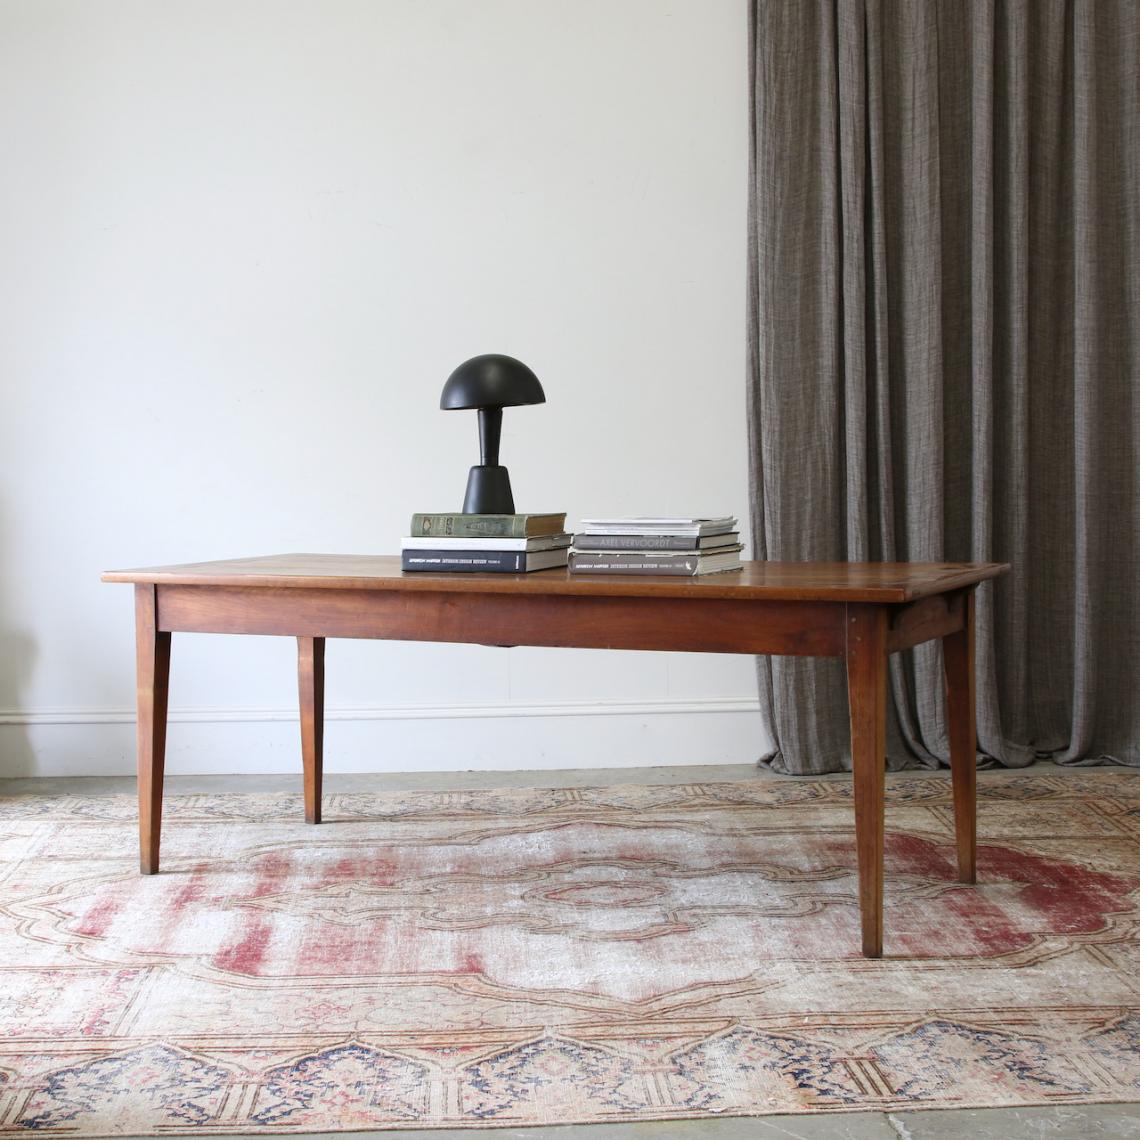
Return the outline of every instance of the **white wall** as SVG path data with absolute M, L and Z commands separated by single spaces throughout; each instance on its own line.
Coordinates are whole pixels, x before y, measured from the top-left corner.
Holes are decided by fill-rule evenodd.
M 0 378 L 4 387 L 0 432 L 0 774 L 113 773 L 133 770 L 132 591 L 98 582 L 101 569 L 281 551 L 394 551 L 413 510 L 458 508 L 476 443 L 474 415 L 438 411 L 441 383 L 464 358 L 493 350 L 519 356 L 541 376 L 549 403 L 505 413 L 503 451 L 520 509 L 586 513 L 747 511 L 744 332 L 747 159 L 746 13 L 740 0 L 0 0 Z M 763 744 L 750 659 L 334 641 L 328 659 L 328 769 L 495 768 L 753 760 Z M 290 640 L 175 636 L 169 772 L 296 769 L 294 647 Z

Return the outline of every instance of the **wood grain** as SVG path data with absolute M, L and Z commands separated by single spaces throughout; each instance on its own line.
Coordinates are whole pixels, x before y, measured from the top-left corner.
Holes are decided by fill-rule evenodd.
M 847 667 L 851 730 L 853 784 L 863 952 L 866 957 L 877 958 L 883 954 L 883 879 L 885 771 L 888 613 L 886 607 L 861 604 L 847 606 Z
M 524 574 L 403 573 L 396 556 L 313 554 L 284 554 L 218 561 L 105 572 L 103 581 L 198 585 L 234 585 L 294 588 L 475 593 L 606 596 L 731 598 L 741 600 L 862 601 L 900 603 L 969 586 L 1009 571 L 1006 563 L 802 563 L 748 562 L 738 571 L 688 578 L 641 575 L 571 574 L 563 568 Z
M 466 593 L 416 591 L 289 589 L 236 586 L 205 587 L 161 584 L 157 587 L 160 628 L 174 631 L 341 637 L 505 645 L 830 656 L 842 656 L 844 650 L 843 607 L 834 603 L 770 601 L 763 604 L 695 595 L 688 598 Z
M 964 590 L 951 593 L 932 596 L 892 608 L 888 636 L 888 652 L 897 652 L 949 634 L 962 628 L 964 609 Z
M 297 638 L 300 722 L 302 749 L 305 819 L 310 824 L 320 824 L 323 768 L 325 638 L 303 636 Z
M 176 631 L 290 635 L 298 640 L 298 677 L 306 820 L 320 821 L 323 760 L 325 638 L 340 637 L 519 645 L 845 657 L 848 677 L 863 953 L 881 957 L 883 941 L 883 860 L 887 665 L 889 652 L 942 637 L 946 662 L 959 877 L 973 882 L 975 871 L 974 585 L 1007 572 L 1005 564 L 852 564 L 746 563 L 742 571 L 692 579 L 645 576 L 570 575 L 565 569 L 526 574 L 403 574 L 396 557 L 339 555 L 281 555 L 105 573 L 103 580 L 136 584 L 140 868 L 149 875 L 158 871 L 171 632 Z
M 977 757 L 976 753 L 975 606 L 974 590 L 970 590 L 964 598 L 964 620 L 962 629 L 943 638 L 943 654 L 947 693 L 947 708 L 959 880 L 966 883 L 976 883 L 976 785 Z
M 140 870 L 144 874 L 156 874 L 159 868 L 159 859 L 171 641 L 170 633 L 156 630 L 156 588 L 152 585 L 140 584 L 135 587 L 136 617 L 137 740 L 137 786 L 139 805 Z

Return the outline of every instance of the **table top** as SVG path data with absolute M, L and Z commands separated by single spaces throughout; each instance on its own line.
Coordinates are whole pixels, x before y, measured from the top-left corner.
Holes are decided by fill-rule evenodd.
M 745 562 L 741 570 L 692 577 L 569 573 L 565 567 L 527 573 L 462 573 L 402 572 L 399 556 L 295 553 L 104 572 L 103 582 L 206 586 L 424 591 L 468 594 L 472 593 L 647 597 L 696 597 L 708 599 L 826 601 L 901 603 L 966 587 L 1004 575 L 1011 568 L 1005 563 L 875 563 Z

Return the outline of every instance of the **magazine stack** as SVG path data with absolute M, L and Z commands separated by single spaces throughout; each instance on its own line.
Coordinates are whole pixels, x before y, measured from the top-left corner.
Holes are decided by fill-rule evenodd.
M 570 572 L 598 574 L 647 574 L 689 576 L 739 570 L 741 548 L 736 516 L 705 517 L 634 517 L 583 519 L 574 537 L 569 560 Z

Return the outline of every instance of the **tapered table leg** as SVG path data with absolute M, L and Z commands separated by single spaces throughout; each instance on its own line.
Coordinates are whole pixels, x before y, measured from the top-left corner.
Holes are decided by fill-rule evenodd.
M 159 869 L 163 782 L 167 719 L 171 634 L 156 630 L 156 587 L 152 584 L 138 584 L 136 588 L 137 719 L 137 781 L 139 805 L 140 872 L 154 875 Z
M 298 640 L 298 669 L 300 716 L 304 781 L 305 820 L 316 825 L 321 819 L 323 760 L 324 699 L 324 664 L 325 638 L 300 636 Z
M 971 588 L 963 599 L 963 629 L 943 638 L 943 652 L 947 689 L 947 702 L 958 869 L 959 881 L 966 883 L 976 883 L 976 708 L 975 683 L 974 592 Z
M 885 606 L 849 604 L 847 608 L 847 670 L 850 713 L 856 840 L 858 863 L 863 955 L 874 958 L 882 956 L 883 930 L 883 885 L 886 707 L 888 657 L 887 644 L 888 616 Z

